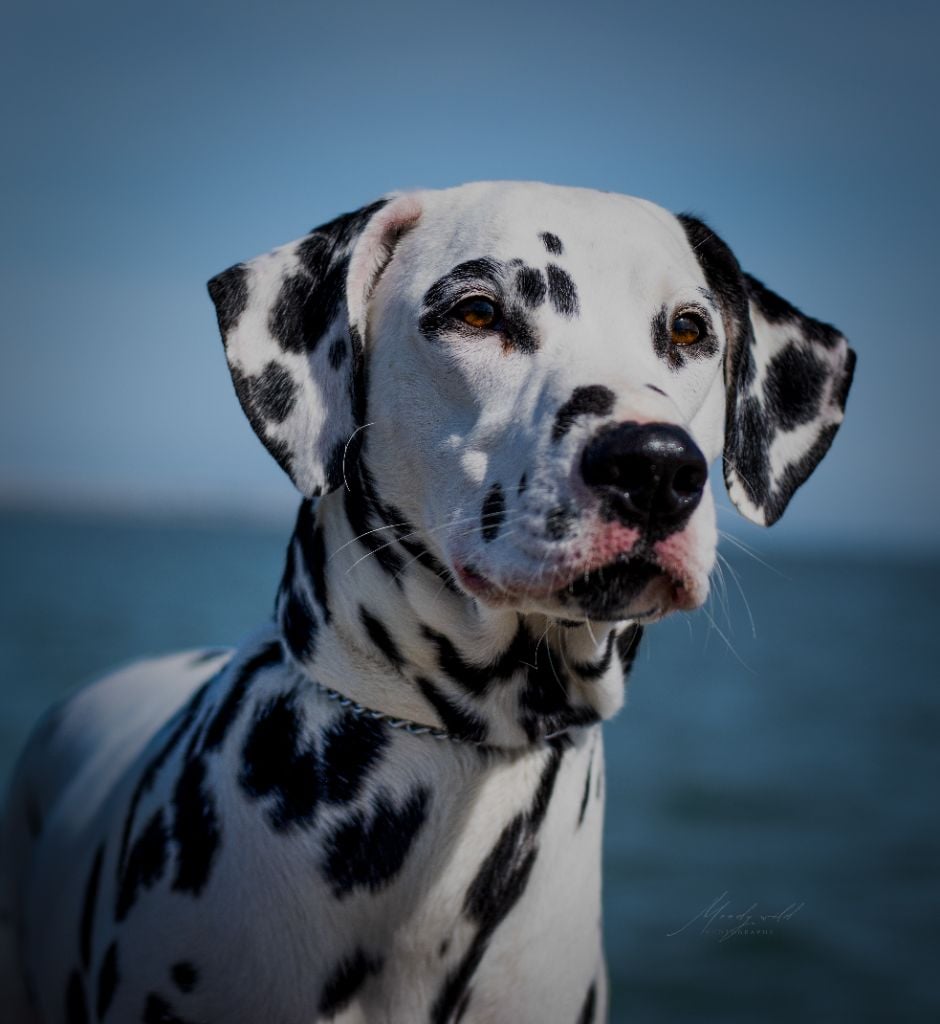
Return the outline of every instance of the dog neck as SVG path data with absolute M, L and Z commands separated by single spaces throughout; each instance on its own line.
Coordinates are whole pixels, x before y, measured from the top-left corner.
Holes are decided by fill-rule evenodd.
M 564 623 L 542 616 L 488 608 L 462 591 L 399 511 L 377 501 L 367 478 L 359 474 L 343 488 L 300 507 L 275 608 L 286 649 L 301 671 L 323 688 L 383 717 L 430 729 L 465 743 L 514 748 L 536 745 L 575 727 L 589 725 L 614 714 L 622 706 L 625 681 L 643 629 L 635 624 Z

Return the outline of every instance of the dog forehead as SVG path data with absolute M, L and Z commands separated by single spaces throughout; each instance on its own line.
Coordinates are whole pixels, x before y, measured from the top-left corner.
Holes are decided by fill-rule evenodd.
M 463 261 L 486 256 L 508 261 L 518 259 L 535 264 L 555 263 L 568 272 L 586 274 L 598 284 L 615 279 L 623 283 L 644 282 L 658 289 L 670 278 L 690 277 L 698 284 L 702 273 L 679 222 L 671 213 L 649 201 L 617 193 L 528 182 L 480 182 L 444 190 L 421 193 L 422 215 L 414 230 L 402 241 L 401 255 L 410 266 L 415 286 L 427 287 L 436 277 Z

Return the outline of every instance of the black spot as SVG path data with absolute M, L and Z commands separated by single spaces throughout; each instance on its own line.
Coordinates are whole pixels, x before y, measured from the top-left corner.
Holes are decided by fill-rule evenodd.
M 485 721 L 477 715 L 462 708 L 451 700 L 427 679 L 416 676 L 416 683 L 427 701 L 431 704 L 438 715 L 445 729 L 452 735 L 475 742 L 484 742 L 488 731 Z
M 382 502 L 380 508 L 382 518 L 397 542 L 411 557 L 412 562 L 416 562 L 441 579 L 448 589 L 458 594 L 462 593 L 452 575 L 440 562 L 437 558 L 420 543 L 418 530 L 409 522 L 403 512 L 395 506 Z
M 739 397 L 728 413 L 726 428 L 725 457 L 725 473 L 727 478 L 729 467 L 733 468 L 748 498 L 755 506 L 760 507 L 770 503 L 770 472 L 768 427 L 759 399 L 753 396 L 744 398 Z
M 464 1017 L 469 1006 L 472 995 L 472 988 L 467 988 L 460 1003 L 457 1007 L 454 1019 L 454 1024 L 458 1024 Z
M 103 1020 L 111 1005 L 120 979 L 117 958 L 117 945 L 113 941 L 109 946 L 104 956 L 98 974 L 96 1008 L 97 1016 L 99 1021 Z
M 422 627 L 424 635 L 436 648 L 438 664 L 442 671 L 459 684 L 466 692 L 479 696 L 485 694 L 494 680 L 506 679 L 519 670 L 532 658 L 532 642 L 524 623 L 520 620 L 517 631 L 506 650 L 491 662 L 481 666 L 471 664 L 457 651 L 450 639 L 426 626 Z
M 192 993 L 195 989 L 198 983 L 198 972 L 195 966 L 191 963 L 187 961 L 180 961 L 173 964 L 170 971 L 173 982 L 179 991 L 186 994 Z
M 531 309 L 537 308 L 544 302 L 547 289 L 545 278 L 538 268 L 523 267 L 516 272 L 515 285 L 519 296 L 525 306 Z
M 430 791 L 424 787 L 416 787 L 401 806 L 396 806 L 388 795 L 379 793 L 374 799 L 367 819 L 364 811 L 357 811 L 332 830 L 325 842 L 326 857 L 320 866 L 336 898 L 343 898 L 358 887 L 377 891 L 390 882 L 399 872 L 425 820 L 430 800 Z
M 587 770 L 584 787 L 577 820 L 577 828 L 583 824 L 589 800 L 592 776 L 593 758 L 593 751 L 592 751 Z
M 528 484 L 527 475 L 524 471 L 520 478 L 517 487 L 517 494 L 520 498 L 525 493 Z
M 118 921 L 123 921 L 136 901 L 140 891 L 152 887 L 161 878 L 166 867 L 167 851 L 167 833 L 162 809 L 157 809 L 141 832 L 128 853 L 125 866 L 118 887 L 115 916 Z
M 401 556 L 381 533 L 375 532 L 377 513 L 378 500 L 375 496 L 375 486 L 361 453 L 361 431 L 350 445 L 352 452 L 347 461 L 347 467 L 353 471 L 353 476 L 344 492 L 344 510 L 357 542 L 400 587 L 402 583 L 399 575 L 406 566 Z
M 348 345 L 345 338 L 341 335 L 332 342 L 328 351 L 328 360 L 330 365 L 334 370 L 338 370 L 348 357 L 349 352 Z
M 323 530 L 316 522 L 312 501 L 306 500 L 301 503 L 294 534 L 303 557 L 304 566 L 311 581 L 314 597 L 318 605 L 324 624 L 329 624 L 331 617 L 327 594 L 326 575 L 326 564 L 327 560 Z
M 214 799 L 206 784 L 207 769 L 205 757 L 193 754 L 187 757 L 174 790 L 172 833 L 177 845 L 177 861 L 173 889 L 197 896 L 208 882 L 210 871 L 221 840 L 221 828 Z
M 546 533 L 551 540 L 558 541 L 567 536 L 570 531 L 575 515 L 572 509 L 566 506 L 557 506 L 549 511 L 546 516 Z
M 315 746 L 304 746 L 302 741 L 303 719 L 292 693 L 278 695 L 265 705 L 254 720 L 244 744 L 239 784 L 251 799 L 274 798 L 267 806 L 267 817 L 273 829 L 282 832 L 294 827 L 306 826 L 311 823 L 320 797 L 319 768 Z
M 67 984 L 65 996 L 65 1016 L 66 1024 L 88 1024 L 89 1018 L 83 981 L 77 968 L 70 974 Z
M 244 264 L 239 263 L 211 279 L 207 285 L 210 296 L 215 306 L 218 323 L 223 342 L 227 342 L 227 336 L 234 328 L 247 306 L 248 298 L 248 270 Z
M 371 641 L 382 653 L 395 668 L 399 669 L 404 664 L 404 660 L 397 646 L 385 626 L 375 617 L 366 610 L 364 606 L 360 605 L 359 612 L 361 621 Z
M 616 402 L 616 394 L 604 385 L 591 385 L 576 388 L 566 402 L 559 408 L 554 421 L 551 434 L 552 441 L 558 441 L 566 435 L 578 418 L 588 415 L 597 416 L 606 416 L 611 413 Z
M 220 748 L 237 718 L 249 686 L 255 676 L 263 670 L 283 663 L 284 655 L 280 643 L 272 642 L 265 645 L 255 654 L 244 662 L 236 669 L 225 697 L 219 706 L 206 731 L 202 750 L 211 751 Z
M 789 430 L 811 421 L 819 414 L 824 385 L 829 375 L 827 366 L 809 350 L 790 344 L 777 353 L 768 364 L 763 387 L 766 411 L 774 426 Z
M 439 957 L 443 958 L 447 953 L 449 949 L 450 945 L 450 939 L 446 937 L 441 941 L 438 951 Z
M 389 731 L 379 722 L 348 710 L 332 722 L 323 735 L 322 761 L 323 797 L 330 802 L 349 802 L 357 797 L 367 776 L 380 761 L 389 742 Z
M 554 255 L 559 255 L 563 254 L 563 244 L 558 236 L 550 232 L 542 232 L 539 236 L 548 252 Z
M 593 981 L 587 991 L 583 1005 L 577 1020 L 577 1024 L 591 1024 L 594 1020 L 596 1001 L 596 986 Z
M 604 652 L 598 662 L 576 663 L 572 668 L 572 672 L 584 680 L 596 680 L 606 673 L 611 664 L 615 642 L 618 638 L 612 629 L 606 640 Z
M 264 419 L 277 424 L 282 423 L 290 413 L 295 405 L 299 389 L 297 384 L 286 367 L 272 359 L 259 374 L 247 378 L 250 401 Z
M 137 782 L 126 815 L 118 861 L 118 878 L 120 879 L 125 870 L 129 843 L 136 817 L 136 812 L 143 797 L 152 787 L 161 768 L 189 730 L 196 718 L 216 676 L 198 690 L 166 726 L 169 731 L 168 738 L 148 763 Z
M 80 923 L 80 952 L 82 964 L 86 971 L 90 965 L 94 919 L 104 854 L 104 846 L 100 845 L 96 852 L 86 884 Z
M 152 992 L 147 995 L 141 1019 L 143 1024 L 193 1024 L 178 1015 L 170 1003 L 164 997 Z
M 616 646 L 625 679 L 629 673 L 635 660 L 636 654 L 643 635 L 643 627 L 633 623 L 616 636 Z
M 538 852 L 537 840 L 539 829 L 549 806 L 563 753 L 560 747 L 554 745 L 551 749 L 530 809 L 514 817 L 504 828 L 467 891 L 463 909 L 466 916 L 478 926 L 477 932 L 459 963 L 449 974 L 432 1008 L 431 1017 L 433 1024 L 447 1024 L 469 990 L 469 984 L 483 957 L 493 933 L 524 893 Z
M 320 998 L 319 1013 L 327 1018 L 346 1008 L 370 976 L 378 973 L 382 965 L 381 960 L 370 957 L 361 949 L 356 949 L 352 954 L 342 960 L 326 979 Z
M 484 541 L 491 542 L 496 539 L 505 518 L 505 502 L 501 485 L 497 482 L 492 485 L 485 498 L 482 506 L 481 521 L 481 531 Z
M 556 312 L 567 318 L 575 316 L 579 311 L 579 304 L 577 290 L 573 281 L 566 271 L 554 264 L 548 264 L 546 270 L 548 282 L 549 297 Z
M 285 641 L 291 653 L 301 662 L 309 660 L 315 651 L 315 643 L 319 627 L 303 592 L 292 588 L 284 597 L 280 615 L 280 626 Z
M 533 656 L 532 662 L 527 665 L 526 679 L 518 694 L 519 724 L 531 741 L 577 726 L 591 724 L 599 720 L 598 713 L 592 707 L 572 705 L 569 699 L 569 679 L 561 660 L 553 654 L 547 642 Z

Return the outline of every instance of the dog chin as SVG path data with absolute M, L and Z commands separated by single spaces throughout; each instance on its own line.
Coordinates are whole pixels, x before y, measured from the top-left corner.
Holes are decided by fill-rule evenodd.
M 605 565 L 581 572 L 559 588 L 556 575 L 548 588 L 540 581 L 509 584 L 500 584 L 481 575 L 471 566 L 457 565 L 456 575 L 462 587 L 472 596 L 488 607 L 511 609 L 525 613 L 538 613 L 569 620 L 653 622 L 676 610 L 692 610 L 704 603 L 708 590 L 707 577 L 701 583 L 685 573 L 665 568 L 649 558 L 638 556 L 623 556 Z

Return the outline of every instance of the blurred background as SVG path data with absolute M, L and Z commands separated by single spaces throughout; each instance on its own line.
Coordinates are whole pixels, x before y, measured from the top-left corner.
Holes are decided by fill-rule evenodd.
M 810 314 L 838 325 L 860 354 L 846 422 L 830 454 L 772 532 L 749 527 L 721 497 L 723 572 L 707 610 L 651 629 L 632 678 L 627 710 L 606 729 L 609 764 L 604 896 L 614 1022 L 939 1020 L 940 829 L 936 798 L 940 701 L 934 644 L 940 547 L 937 458 L 937 195 L 940 7 L 933 3 L 512 3 L 253 3 L 71 4 L 8 0 L 0 49 L 3 157 L 0 169 L 0 781 L 40 711 L 57 696 L 128 658 L 194 645 L 231 644 L 269 613 L 297 497 L 252 433 L 233 395 L 204 282 L 215 273 L 391 190 L 491 178 L 539 179 L 631 193 L 704 216 L 732 245 L 745 268 Z

